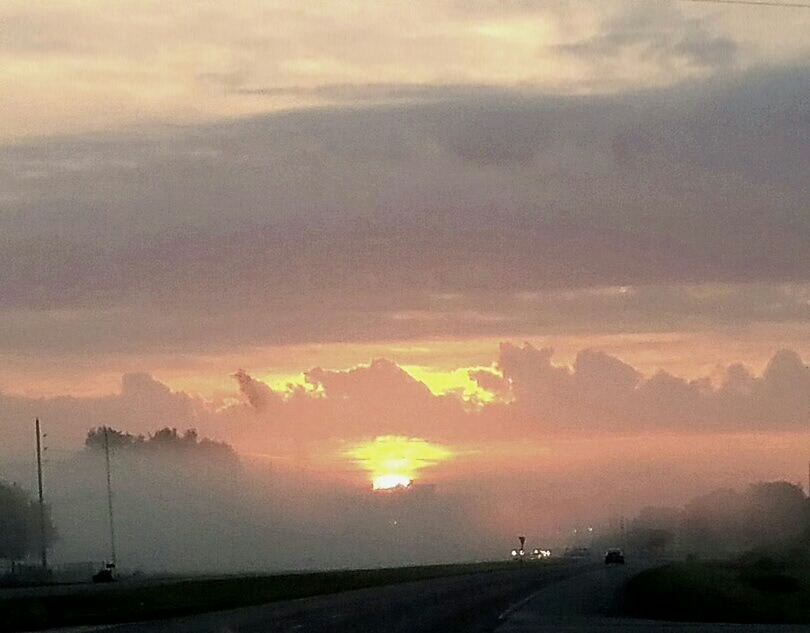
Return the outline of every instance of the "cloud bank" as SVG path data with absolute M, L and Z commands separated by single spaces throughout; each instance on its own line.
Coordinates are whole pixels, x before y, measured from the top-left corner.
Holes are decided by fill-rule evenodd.
M 457 392 L 438 395 L 391 361 L 379 358 L 368 365 L 342 371 L 314 368 L 305 374 L 307 384 L 279 392 L 241 370 L 234 375 L 239 396 L 217 404 L 180 392 L 174 392 L 146 374 L 125 374 L 119 394 L 94 398 L 34 398 L 0 395 L 0 412 L 9 439 L 7 447 L 24 446 L 28 436 L 26 422 L 36 416 L 48 421 L 55 441 L 65 447 L 78 446 L 89 427 L 111 425 L 133 433 L 144 433 L 159 427 L 197 427 L 206 435 L 229 440 L 241 451 L 318 450 L 344 442 L 386 435 L 425 438 L 457 444 L 482 445 L 518 436 L 538 440 L 554 436 L 627 435 L 642 433 L 685 433 L 689 434 L 807 432 L 810 412 L 810 370 L 797 353 L 786 349 L 775 353 L 760 375 L 737 363 L 705 378 L 688 380 L 661 370 L 648 377 L 616 357 L 597 350 L 582 350 L 570 366 L 553 362 L 553 350 L 503 343 L 491 370 L 470 370 L 470 376 L 486 394 L 466 400 Z
M 806 205 L 810 143 L 806 94 L 810 87 L 808 72 L 799 67 L 730 73 L 727 78 L 609 96 L 564 96 L 489 87 L 436 93 L 430 101 L 360 108 L 331 107 L 186 128 L 26 143 L 0 148 L 0 188 L 5 196 L 0 221 L 0 354 L 138 354 L 166 350 L 202 353 L 259 345 L 471 336 L 525 337 L 553 331 L 654 331 L 809 322 L 810 218 Z

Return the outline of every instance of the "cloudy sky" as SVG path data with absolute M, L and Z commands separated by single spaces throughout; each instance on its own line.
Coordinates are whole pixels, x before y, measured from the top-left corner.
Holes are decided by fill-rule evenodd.
M 367 476 L 350 458 L 354 444 L 382 436 L 410 437 L 443 446 L 455 456 L 431 472 L 447 480 L 477 472 L 486 456 L 497 468 L 580 468 L 607 442 L 633 442 L 638 460 L 671 464 L 687 454 L 720 482 L 764 476 L 803 479 L 810 440 L 810 45 L 810 10 L 659 0 L 475 0 L 303 3 L 291 1 L 64 1 L 55 6 L 7 0 L 0 7 L 0 427 L 14 451 L 28 451 L 30 417 L 42 415 L 56 444 L 78 448 L 87 426 L 109 423 L 140 433 L 161 425 L 195 426 L 241 450 L 319 465 L 343 459 L 355 479 Z M 719 437 L 736 453 L 716 454 Z

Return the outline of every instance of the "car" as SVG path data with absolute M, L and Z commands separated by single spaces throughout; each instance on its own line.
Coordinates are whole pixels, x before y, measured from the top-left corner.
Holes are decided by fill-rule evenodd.
M 116 578 L 114 574 L 115 565 L 111 563 L 107 563 L 102 569 L 92 576 L 92 582 L 97 584 L 100 583 L 106 583 L 115 582 Z
M 605 555 L 604 561 L 606 565 L 617 564 L 625 564 L 625 558 L 622 550 L 618 549 L 608 549 Z
M 575 547 L 569 547 L 565 549 L 564 556 L 567 558 L 580 560 L 590 558 L 591 554 L 589 548 L 580 546 Z

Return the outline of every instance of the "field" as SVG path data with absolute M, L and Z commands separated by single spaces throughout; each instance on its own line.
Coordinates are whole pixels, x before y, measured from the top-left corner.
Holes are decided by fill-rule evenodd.
M 678 621 L 752 623 L 810 623 L 810 568 L 756 564 L 712 562 L 695 562 L 674 564 L 643 572 L 630 580 L 625 587 L 625 609 L 629 615 L 645 618 Z
M 212 579 L 186 580 L 171 583 L 130 585 L 126 582 L 100 587 L 77 586 L 75 592 L 60 591 L 58 595 L 17 595 L 0 593 L 0 631 L 19 631 L 61 626 L 112 623 L 162 618 L 260 604 L 274 601 L 306 597 L 348 590 L 454 575 L 516 568 L 514 563 L 497 562 L 454 565 L 446 565 L 255 576 L 237 576 Z

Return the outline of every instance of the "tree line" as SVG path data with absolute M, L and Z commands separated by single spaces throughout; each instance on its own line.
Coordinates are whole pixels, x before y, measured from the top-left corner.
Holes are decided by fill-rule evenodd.
M 181 433 L 176 428 L 164 427 L 146 435 L 141 434 L 135 435 L 112 428 L 112 427 L 94 427 L 88 431 L 85 441 L 85 447 L 90 451 L 104 450 L 105 441 L 112 450 L 153 452 L 163 450 L 186 451 L 194 454 L 236 460 L 238 455 L 228 443 L 213 440 L 204 437 L 200 438 L 196 429 L 189 429 Z
M 46 504 L 41 516 L 38 502 L 32 494 L 15 483 L 0 481 L 0 560 L 20 561 L 35 557 L 41 549 L 40 517 L 44 515 L 45 527 L 45 547 L 51 547 L 59 535 L 52 519 L 50 507 Z M 86 452 L 92 453 L 104 450 L 106 441 L 113 452 L 137 453 L 157 457 L 164 451 L 173 451 L 223 461 L 238 462 L 238 456 L 229 444 L 201 437 L 194 428 L 179 433 L 176 428 L 164 427 L 146 435 L 135 435 L 109 427 L 95 427 L 88 431 L 85 441 Z
M 783 557 L 810 562 L 810 501 L 800 486 L 784 481 L 753 483 L 743 490 L 720 489 L 698 496 L 680 508 L 662 507 L 647 507 L 624 526 L 624 530 L 614 532 L 607 538 L 615 543 L 622 541 L 625 548 L 638 554 L 657 555 L 680 555 L 717 558 L 742 554 Z

